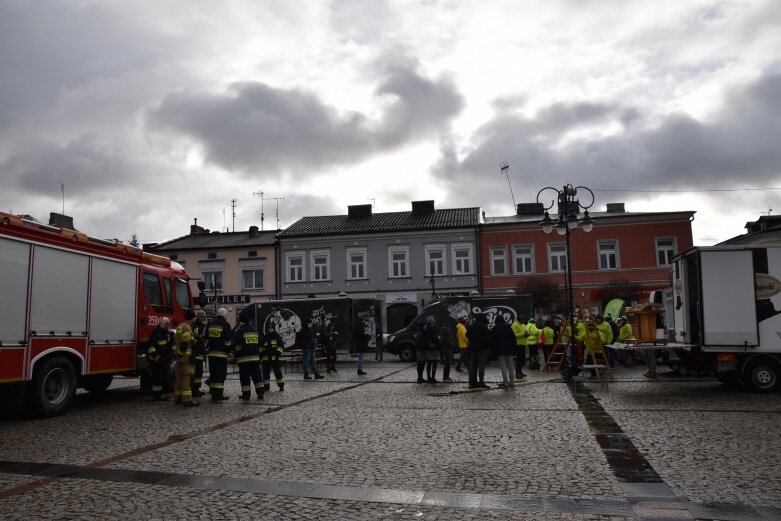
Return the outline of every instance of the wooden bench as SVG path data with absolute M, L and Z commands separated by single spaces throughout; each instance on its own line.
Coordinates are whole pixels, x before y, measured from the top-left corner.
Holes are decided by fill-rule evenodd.
M 291 350 L 284 352 L 280 355 L 280 361 L 284 366 L 284 372 L 287 373 L 289 367 L 291 372 L 300 372 L 303 362 L 303 357 L 301 349 L 291 349 Z M 322 348 L 319 347 L 315 349 L 315 361 L 319 364 L 327 361 L 327 358 L 324 354 Z

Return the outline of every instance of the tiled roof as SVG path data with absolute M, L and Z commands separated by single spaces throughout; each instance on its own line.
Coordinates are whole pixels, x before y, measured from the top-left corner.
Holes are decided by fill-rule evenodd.
M 148 248 L 149 252 L 175 251 L 203 249 L 207 248 L 214 249 L 273 246 L 275 242 L 275 237 L 279 231 L 258 231 L 256 235 L 251 235 L 249 231 L 237 232 L 217 232 L 192 234 L 167 241 Z
M 443 209 L 425 213 L 413 213 L 412 211 L 379 213 L 363 217 L 350 217 L 346 215 L 303 217 L 278 234 L 279 239 L 298 237 L 313 236 L 340 235 L 359 233 L 373 233 L 457 228 L 477 227 L 479 223 L 479 207 L 470 208 Z

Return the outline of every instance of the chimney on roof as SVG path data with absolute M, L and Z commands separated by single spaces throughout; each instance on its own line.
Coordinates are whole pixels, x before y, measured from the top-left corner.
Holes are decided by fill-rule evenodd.
M 370 217 L 372 214 L 372 204 L 364 204 L 362 205 L 354 205 L 348 206 L 348 218 L 361 218 Z
M 73 222 L 73 217 L 62 214 L 51 212 L 49 220 L 49 225 L 57 227 L 71 230 L 75 230 Z
M 249 237 L 254 237 L 258 235 L 259 234 L 259 230 L 258 226 L 254 226 L 254 225 L 249 227 Z
M 434 200 L 425 200 L 423 201 L 412 201 L 412 214 L 427 214 L 435 212 L 434 205 Z
M 204 234 L 208 234 L 209 230 L 197 225 L 197 218 L 194 219 L 194 223 L 190 228 L 190 235 Z
M 625 203 L 607 203 L 606 207 L 606 211 L 609 213 L 625 213 Z
M 528 216 L 535 215 L 543 215 L 544 211 L 543 206 L 541 203 L 534 202 L 536 203 L 518 203 L 516 207 L 516 215 L 524 215 Z

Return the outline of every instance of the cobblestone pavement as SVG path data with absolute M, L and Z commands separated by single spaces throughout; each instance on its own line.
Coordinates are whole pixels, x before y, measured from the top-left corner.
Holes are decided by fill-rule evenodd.
M 577 394 L 554 373 L 531 372 L 526 382 L 511 390 L 448 394 L 465 388 L 465 373 L 453 373 L 453 384 L 417 384 L 414 365 L 393 361 L 366 363 L 367 376 L 356 376 L 354 362 L 344 362 L 323 380 L 303 381 L 301 373 L 285 373 L 285 392 L 272 388 L 262 401 L 239 402 L 238 374 L 230 374 L 225 389 L 231 400 L 217 405 L 204 400 L 200 408 L 181 408 L 169 402 L 153 402 L 138 390 L 138 379 L 117 379 L 105 396 L 80 393 L 72 410 L 60 417 L 36 421 L 17 415 L 0 416 L 0 519 L 258 519 L 436 519 L 447 520 L 522 519 L 705 519 L 746 520 L 781 519 L 781 393 L 759 395 L 723 386 L 713 379 L 664 376 L 653 382 L 643 379 L 644 368 L 618 368 L 607 390 L 594 381 L 579 385 Z M 606 448 L 583 404 L 599 406 L 601 414 L 614 420 L 656 479 L 633 482 L 616 470 L 615 447 Z M 499 381 L 498 368 L 492 364 L 485 375 L 488 383 Z

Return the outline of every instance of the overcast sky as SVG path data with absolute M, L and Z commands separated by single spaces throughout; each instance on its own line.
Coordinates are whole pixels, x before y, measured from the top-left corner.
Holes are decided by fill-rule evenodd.
M 78 229 L 95 237 L 154 242 L 186 235 L 193 220 L 212 230 L 233 229 L 231 199 L 236 199 L 235 230 L 261 224 L 261 203 L 265 214 L 264 230 L 276 229 L 276 206 L 282 228 L 303 216 L 345 214 L 348 205 L 374 203 L 374 212 L 409 210 L 411 200 L 434 199 L 437 208 L 482 207 L 488 216 L 510 215 L 515 202 L 532 202 L 543 186 L 584 185 L 595 191 L 595 211 L 604 210 L 606 203 L 625 202 L 628 211 L 695 210 L 694 244 L 709 245 L 744 232 L 744 223 L 781 210 L 781 6 L 777 0 L 663 1 L 648 2 L 617 0 L 243 1 L 204 2 L 157 0 L 152 2 L 0 0 L 0 210 L 48 220 L 49 212 L 63 212 L 73 216 Z M 509 162 L 509 184 L 499 167 Z

